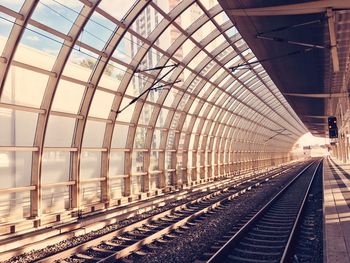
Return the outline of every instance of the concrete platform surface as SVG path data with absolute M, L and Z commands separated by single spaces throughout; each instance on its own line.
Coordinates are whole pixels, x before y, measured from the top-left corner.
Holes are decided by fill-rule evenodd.
M 336 159 L 329 157 L 324 163 L 324 223 L 324 261 L 330 263 L 350 263 L 350 164 L 344 164 Z

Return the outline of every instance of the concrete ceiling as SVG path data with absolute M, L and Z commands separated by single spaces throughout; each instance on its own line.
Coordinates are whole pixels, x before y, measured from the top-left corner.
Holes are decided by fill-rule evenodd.
M 230 18 L 235 23 L 238 30 L 259 60 L 263 60 L 262 64 L 278 87 L 306 126 L 313 134 L 318 136 L 327 134 L 326 115 L 333 114 L 327 110 L 327 104 L 330 100 L 329 93 L 340 92 L 339 85 L 334 81 L 335 75 L 343 75 L 345 64 L 340 63 L 340 71 L 335 73 L 338 56 L 332 56 L 332 52 L 338 52 L 337 48 L 331 48 L 330 31 L 332 24 L 328 17 L 333 16 L 335 34 L 332 35 L 337 37 L 337 12 L 350 6 L 350 0 L 332 1 L 258 0 L 221 0 L 219 2 Z M 316 46 L 308 46 L 302 44 L 310 44 Z M 294 4 L 302 4 L 297 6 Z

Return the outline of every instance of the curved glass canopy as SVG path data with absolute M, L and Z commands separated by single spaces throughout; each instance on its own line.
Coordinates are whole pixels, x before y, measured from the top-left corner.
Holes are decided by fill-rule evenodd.
M 2 0 L 0 4 L 0 167 L 1 175 L 0 198 L 0 217 L 3 223 L 19 217 L 39 217 L 62 210 L 80 210 L 95 204 L 114 205 L 124 198 L 130 200 L 142 193 L 158 193 L 162 190 L 188 186 L 221 177 L 234 175 L 243 170 L 262 168 L 288 161 L 290 148 L 306 129 L 261 65 L 257 63 L 248 68 L 229 69 L 240 64 L 257 60 L 254 55 L 216 0 L 142 0 L 135 2 L 128 0 Z

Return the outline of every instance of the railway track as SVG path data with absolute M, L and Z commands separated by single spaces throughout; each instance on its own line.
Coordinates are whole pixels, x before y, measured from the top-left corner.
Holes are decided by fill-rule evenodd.
M 237 232 L 207 261 L 213 263 L 219 262 L 224 263 L 234 262 L 235 263 L 260 263 L 287 262 L 290 258 L 290 251 L 293 250 L 293 237 L 298 228 L 301 221 L 303 210 L 305 204 L 312 184 L 316 174 L 323 170 L 321 168 L 321 161 L 315 161 L 302 171 L 267 204 Z
M 18 261 L 33 262 L 33 259 L 40 259 L 44 257 L 67 249 L 112 231 L 131 224 L 143 219 L 149 217 L 208 194 L 225 188 L 234 186 L 258 176 L 253 173 L 242 173 L 242 174 L 201 185 L 196 186 L 190 189 L 185 189 L 179 190 L 142 201 L 138 204 L 132 204 L 123 215 L 116 210 L 123 210 L 123 204 L 120 208 L 110 210 L 104 216 L 92 215 L 93 219 L 88 217 L 79 219 L 75 222 L 70 222 L 47 228 L 47 231 L 53 230 L 58 235 L 51 235 L 46 239 L 41 239 L 40 236 L 44 231 L 37 230 L 25 235 L 26 242 L 21 240 L 18 244 L 17 240 L 21 238 L 21 234 L 7 240 L 1 240 L 0 248 L 0 258 L 8 262 Z M 266 175 L 280 174 L 283 170 L 288 170 L 293 168 L 296 164 L 290 164 L 283 167 L 278 167 L 264 173 Z M 85 234 L 80 236 L 69 232 L 69 228 L 73 231 L 80 231 Z M 19 246 L 23 254 L 18 256 Z
M 199 220 L 207 214 L 214 213 L 216 209 L 224 209 L 228 202 L 232 199 L 280 174 L 261 175 L 254 179 L 238 183 L 234 186 L 225 188 L 197 199 L 145 219 L 92 240 L 88 241 L 56 254 L 46 257 L 36 262 L 52 262 L 56 260 L 61 260 L 61 262 L 115 262 L 116 259 L 124 258 L 132 253 L 142 255 L 147 246 L 151 248 L 153 242 L 165 242 L 172 239 L 177 232 L 185 231 Z

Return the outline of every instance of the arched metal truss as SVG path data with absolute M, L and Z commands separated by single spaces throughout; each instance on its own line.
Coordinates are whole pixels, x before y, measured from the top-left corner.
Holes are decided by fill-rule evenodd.
M 4 183 L 0 188 L 0 212 L 5 223 L 16 216 L 40 218 L 49 213 L 61 211 L 81 211 L 96 204 L 105 207 L 131 199 L 140 194 L 187 186 L 225 176 L 232 176 L 243 170 L 258 169 L 288 161 L 290 148 L 306 129 L 260 64 L 232 72 L 228 69 L 240 63 L 252 61 L 256 58 L 215 0 L 141 0 L 136 2 L 104 0 L 100 1 L 86 0 L 75 1 L 57 0 L 3 0 L 0 6 L 0 21 L 4 28 L 0 32 L 0 133 L 0 167 Z M 140 94 L 158 82 L 163 85 L 178 82 L 168 87 L 148 92 L 123 112 L 117 112 Z M 166 78 L 160 80 L 173 64 L 178 65 Z

